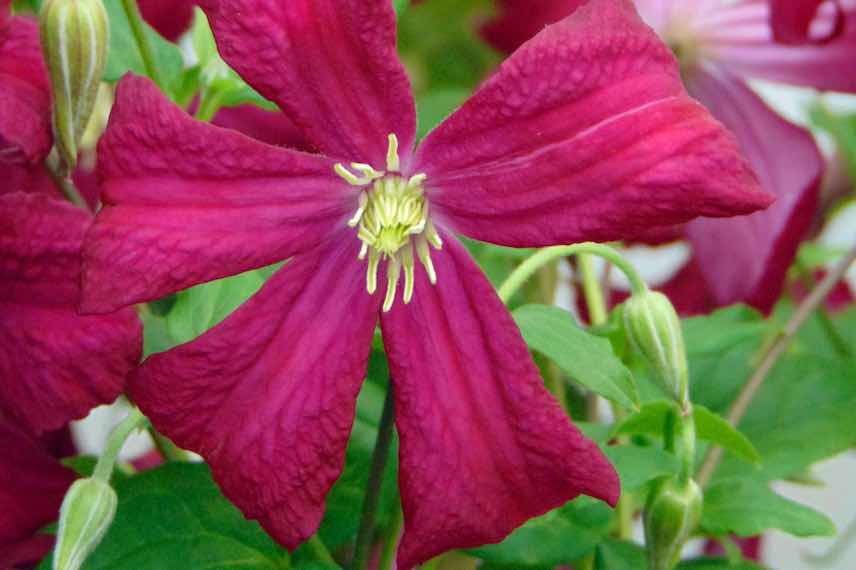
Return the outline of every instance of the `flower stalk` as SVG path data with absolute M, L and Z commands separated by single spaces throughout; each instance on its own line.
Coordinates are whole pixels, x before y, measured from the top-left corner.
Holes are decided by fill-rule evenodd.
M 115 516 L 118 498 L 109 483 L 120 451 L 127 439 L 133 431 L 143 426 L 147 420 L 138 409 L 133 408 L 128 415 L 112 432 L 104 452 L 99 459 L 92 476 L 76 481 L 66 494 L 61 507 L 58 531 L 53 560 L 53 570 L 78 570 L 100 542 L 108 530 Z
M 394 402 L 391 382 L 390 381 L 378 429 L 378 434 L 373 454 L 362 511 L 351 570 L 366 570 L 376 523 L 376 513 L 379 502 L 383 479 L 392 439 L 394 424 Z
M 628 277 L 633 293 L 647 291 L 647 286 L 633 266 L 615 250 L 608 246 L 592 242 L 585 242 L 571 245 L 549 247 L 540 250 L 527 259 L 515 269 L 498 290 L 499 297 L 506 304 L 530 277 L 541 267 L 556 259 L 579 254 L 592 254 L 604 258 L 620 269 Z
M 166 85 L 162 77 L 155 58 L 154 53 L 149 37 L 146 32 L 146 25 L 143 20 L 139 7 L 136 0 L 120 0 L 129 23 L 133 37 L 137 46 L 147 74 L 162 90 L 166 91 L 165 87 Z

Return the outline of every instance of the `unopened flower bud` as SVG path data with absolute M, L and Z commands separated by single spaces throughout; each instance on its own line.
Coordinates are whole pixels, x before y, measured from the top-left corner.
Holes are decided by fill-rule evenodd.
M 116 493 L 107 482 L 97 478 L 89 478 L 76 481 L 66 494 L 61 507 L 58 531 L 53 561 L 53 570 L 78 570 L 98 544 L 110 526 L 116 513 L 117 501 Z
M 688 369 L 684 341 L 679 317 L 669 299 L 661 293 L 647 290 L 644 292 L 635 294 L 624 304 L 624 319 L 627 335 L 633 345 L 646 359 L 656 372 L 657 378 L 664 390 L 682 405 L 688 401 Z
M 648 553 L 650 570 L 671 570 L 678 562 L 684 545 L 698 523 L 700 519 L 703 503 L 702 491 L 696 482 L 690 478 L 683 481 L 673 477 L 661 481 L 653 490 L 649 498 L 644 515 L 646 545 Z
M 46 0 L 40 15 L 40 32 L 43 51 L 50 72 L 53 94 L 53 122 L 56 146 L 67 171 L 72 170 L 76 163 L 78 147 L 93 111 L 99 86 L 107 60 L 109 37 L 109 26 L 107 14 L 101 0 Z

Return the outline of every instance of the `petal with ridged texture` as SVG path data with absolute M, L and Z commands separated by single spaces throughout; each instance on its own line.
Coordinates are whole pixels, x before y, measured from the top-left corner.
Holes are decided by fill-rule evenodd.
M 746 302 L 765 312 L 770 310 L 782 291 L 787 271 L 794 259 L 798 247 L 814 218 L 817 209 L 824 162 L 811 134 L 779 117 L 741 80 L 722 69 L 709 66 L 690 73 L 687 80 L 690 92 L 709 108 L 713 114 L 735 133 L 746 155 L 757 172 L 763 188 L 776 196 L 776 202 L 767 210 L 748 216 L 726 220 L 697 220 L 690 223 L 687 230 L 698 263 L 708 282 L 708 287 L 719 305 Z
M 405 520 L 405 532 L 399 551 L 399 568 L 408 569 L 446 550 L 497 542 L 528 519 L 544 513 L 583 493 L 614 504 L 620 492 L 617 474 L 596 445 L 581 434 L 546 389 L 515 324 L 484 275 L 460 243 L 446 235 L 444 248 L 433 256 L 439 282 L 433 287 L 423 271 L 417 272 L 416 292 L 409 306 L 397 303 L 380 318 L 394 386 L 396 422 L 401 443 L 399 483 Z
M 821 6 L 812 28 L 818 35 L 830 37 L 825 43 L 804 43 L 800 45 L 786 45 L 775 41 L 770 22 L 770 6 L 767 0 L 744 0 L 734 3 L 719 3 L 716 7 L 693 14 L 693 25 L 703 57 L 718 63 L 734 74 L 826 90 L 856 92 L 856 59 L 852 56 L 856 48 L 856 0 L 840 0 L 841 12 L 828 2 Z
M 752 212 L 767 206 L 772 198 L 761 191 L 734 138 L 684 91 L 674 56 L 647 25 L 643 24 L 628 1 L 592 0 L 566 19 L 546 29 L 514 53 L 471 99 L 427 137 L 419 149 L 414 170 L 428 174 L 428 195 L 438 219 L 458 232 L 477 239 L 517 247 L 544 246 L 590 240 L 607 241 L 638 235 L 648 227 L 677 224 L 699 216 L 730 216 Z
M 409 151 L 415 135 L 415 109 L 409 82 L 396 50 L 396 17 L 390 0 L 205 0 L 200 3 L 208 15 L 222 56 L 237 72 L 263 95 L 276 102 L 303 131 L 307 139 L 324 153 L 338 158 L 373 164 L 378 169 L 385 165 L 388 133 L 396 133 L 403 151 Z
M 48 154 L 52 143 L 50 94 L 49 81 L 41 53 L 38 28 L 34 20 L 23 17 L 10 17 L 4 26 L 0 26 L 0 162 L 8 164 L 36 164 Z
M 14 193 L 0 196 L 0 381 L 0 406 L 6 414 L 35 433 L 58 428 L 72 420 L 82 418 L 94 407 L 111 402 L 123 391 L 126 375 L 139 363 L 142 347 L 142 328 L 136 313 L 129 309 L 102 316 L 79 316 L 76 309 L 79 300 L 80 246 L 84 231 L 91 218 L 83 211 L 69 204 L 42 195 Z
M 365 264 L 357 260 L 359 241 L 348 233 L 327 249 L 300 255 L 275 274 L 260 291 L 223 322 L 194 341 L 148 359 L 130 381 L 131 396 L 158 429 L 182 447 L 200 453 L 211 466 L 214 477 L 224 492 L 249 518 L 257 519 L 276 540 L 291 549 L 314 533 L 323 515 L 325 495 L 341 472 L 347 440 L 352 426 L 357 395 L 364 378 L 381 295 L 369 296 L 365 289 Z
M 41 539 L 37 534 L 41 528 L 57 519 L 64 494 L 76 477 L 73 471 L 64 467 L 44 448 L 39 440 L 4 417 L 5 409 L 0 408 L 0 486 L 0 568 L 17 568 L 19 563 L 37 561 L 36 554 L 45 554 L 50 546 L 51 538 Z
M 121 306 L 153 299 L 204 282 L 271 264 L 311 248 L 328 238 L 335 227 L 342 227 L 357 208 L 359 191 L 336 176 L 331 160 L 264 144 L 236 132 L 196 121 L 166 99 L 148 79 L 129 76 L 121 82 L 108 128 L 99 144 L 98 163 L 103 206 L 87 236 L 84 247 L 84 295 L 82 309 L 87 312 L 106 312 Z

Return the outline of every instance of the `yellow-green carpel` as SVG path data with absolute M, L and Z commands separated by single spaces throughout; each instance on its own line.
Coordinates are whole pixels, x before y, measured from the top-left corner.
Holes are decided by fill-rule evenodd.
M 377 272 L 381 261 L 387 261 L 387 291 L 383 306 L 385 312 L 390 310 L 394 301 L 402 271 L 404 272 L 404 290 L 402 298 L 406 305 L 413 297 L 415 278 L 415 258 L 419 259 L 433 285 L 437 279 L 430 255 L 430 246 L 438 250 L 442 249 L 442 241 L 430 218 L 428 202 L 424 195 L 425 174 L 418 174 L 408 177 L 401 175 L 397 136 L 390 133 L 387 157 L 387 171 L 381 172 L 363 163 L 351 163 L 351 171 L 342 164 L 335 164 L 335 172 L 352 185 L 362 187 L 357 211 L 348 222 L 349 226 L 358 228 L 357 237 L 362 243 L 359 259 L 368 260 L 366 281 L 368 294 L 374 294 L 377 288 Z

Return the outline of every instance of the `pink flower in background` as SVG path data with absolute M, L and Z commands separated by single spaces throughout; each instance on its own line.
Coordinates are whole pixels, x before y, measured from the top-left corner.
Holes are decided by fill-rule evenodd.
M 126 309 L 104 316 L 79 316 L 76 309 L 80 299 L 81 241 L 92 216 L 70 204 L 44 195 L 0 191 L 0 413 L 35 434 L 64 427 L 70 420 L 82 418 L 95 406 L 113 401 L 123 390 L 126 377 L 139 361 L 142 347 L 141 325 L 134 311 Z
M 771 25 L 775 40 L 782 43 L 795 44 L 809 42 L 824 43 L 835 39 L 844 31 L 846 20 L 846 14 L 840 0 L 770 0 L 771 8 Z M 815 22 L 819 11 L 824 6 L 835 13 L 824 23 L 820 23 L 821 30 L 811 29 L 818 26 Z
M 641 15 L 675 51 L 681 60 L 683 77 L 690 94 L 706 105 L 717 119 L 734 132 L 759 177 L 763 188 L 778 198 L 770 209 L 749 216 L 726 220 L 696 220 L 685 228 L 710 296 L 718 306 L 744 301 L 768 312 L 781 293 L 788 267 L 814 218 L 824 164 L 811 134 L 780 117 L 749 88 L 745 80 L 756 78 L 828 90 L 856 92 L 856 4 L 850 0 L 824 4 L 812 25 L 821 30 L 840 29 L 841 34 L 823 45 L 786 46 L 774 42 L 770 26 L 771 14 L 767 0 L 740 0 L 730 3 L 717 0 L 636 0 Z M 555 12 L 559 6 L 573 10 L 581 1 L 561 0 L 500 0 L 500 18 L 486 29 L 542 28 L 551 21 L 527 22 L 526 17 Z M 509 31 L 497 45 L 501 47 L 514 38 Z
M 511 246 L 534 247 L 588 240 L 614 240 L 651 226 L 677 224 L 701 215 L 724 216 L 753 212 L 770 204 L 730 136 L 683 89 L 674 57 L 624 1 L 597 0 L 523 45 L 477 93 L 414 149 L 415 113 L 409 83 L 395 50 L 395 14 L 388 0 L 223 0 L 204 3 L 223 57 L 262 95 L 277 103 L 319 155 L 267 145 L 232 131 L 196 121 L 166 100 L 149 81 L 131 76 L 120 83 L 111 121 L 98 150 L 104 205 L 86 239 L 83 310 L 99 312 L 159 297 L 193 285 L 291 258 L 250 301 L 199 339 L 148 359 L 131 381 L 131 396 L 157 427 L 179 445 L 204 455 L 225 495 L 290 549 L 315 532 L 323 515 L 325 495 L 339 475 L 376 324 L 380 320 L 393 383 L 400 445 L 400 484 L 406 529 L 399 552 L 399 568 L 407 569 L 445 550 L 499 541 L 520 524 L 583 493 L 614 503 L 620 491 L 616 473 L 594 443 L 583 437 L 546 390 L 513 320 L 455 234 Z

